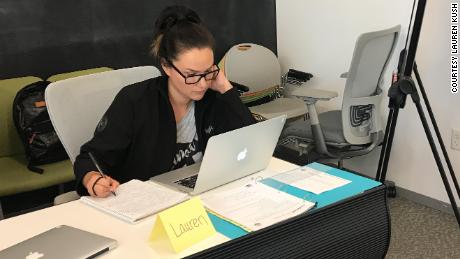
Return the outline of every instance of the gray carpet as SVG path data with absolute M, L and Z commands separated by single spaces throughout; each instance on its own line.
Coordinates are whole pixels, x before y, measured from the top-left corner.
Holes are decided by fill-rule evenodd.
M 403 198 L 399 198 L 389 199 L 390 212 L 392 227 L 390 247 L 388 252 L 386 258 L 452 258 L 460 259 L 460 229 L 454 215 L 445 213 L 413 202 Z

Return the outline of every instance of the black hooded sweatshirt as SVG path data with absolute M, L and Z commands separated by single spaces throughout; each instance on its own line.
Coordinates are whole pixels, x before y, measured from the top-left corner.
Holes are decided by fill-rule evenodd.
M 77 192 L 81 195 L 89 195 L 81 180 L 87 172 L 98 170 L 89 157 L 88 152 L 92 153 L 104 172 L 121 183 L 134 179 L 147 180 L 153 176 L 169 171 L 172 166 L 176 143 L 176 125 L 174 113 L 168 97 L 168 79 L 165 75 L 124 87 L 117 95 L 97 126 L 93 138 L 81 147 L 81 151 L 74 164 Z M 249 110 L 241 101 L 237 90 L 233 88 L 222 94 L 209 89 L 201 100 L 195 102 L 195 119 L 198 138 L 198 149 L 204 153 L 208 139 L 212 136 L 255 123 L 254 119 Z

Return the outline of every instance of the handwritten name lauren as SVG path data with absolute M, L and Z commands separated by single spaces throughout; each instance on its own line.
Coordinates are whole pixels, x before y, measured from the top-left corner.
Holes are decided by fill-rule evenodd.
M 190 219 L 190 220 L 180 224 L 175 228 L 172 224 L 168 224 L 173 231 L 176 237 L 178 238 L 184 234 L 195 229 L 200 227 L 204 225 L 208 225 L 209 224 L 203 215 L 198 216 L 200 217 Z

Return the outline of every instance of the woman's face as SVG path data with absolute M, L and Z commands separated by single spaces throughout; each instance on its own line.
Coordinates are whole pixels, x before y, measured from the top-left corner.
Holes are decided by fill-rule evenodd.
M 201 100 L 212 82 L 212 80 L 207 81 L 204 77 L 194 84 L 186 84 L 184 77 L 205 73 L 215 69 L 213 50 L 207 47 L 205 48 L 193 48 L 180 53 L 175 60 L 170 60 L 171 64 L 161 65 L 169 78 L 169 91 L 174 93 L 170 97 L 182 99 L 177 101 L 187 101 L 194 100 L 196 101 Z

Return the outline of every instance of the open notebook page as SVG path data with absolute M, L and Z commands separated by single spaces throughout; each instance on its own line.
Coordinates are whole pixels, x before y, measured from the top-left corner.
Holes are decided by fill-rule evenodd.
M 117 196 L 111 196 L 104 198 L 99 198 L 87 196 L 81 197 L 81 201 L 87 204 L 126 221 L 133 223 L 141 219 L 154 214 L 179 203 L 188 199 L 189 197 L 187 194 L 177 191 L 172 190 L 152 182 L 148 181 L 144 182 L 139 180 L 132 180 L 119 186 L 116 191 Z

